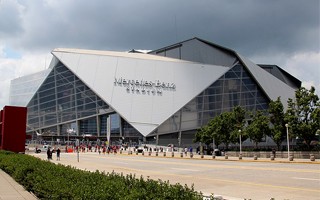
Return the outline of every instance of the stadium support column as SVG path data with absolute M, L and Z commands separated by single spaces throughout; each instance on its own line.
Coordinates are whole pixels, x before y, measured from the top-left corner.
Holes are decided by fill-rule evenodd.
M 111 128 L 111 119 L 110 115 L 108 115 L 107 120 L 107 144 L 108 148 L 110 144 Z
M 79 136 L 80 134 L 80 120 L 77 120 L 76 123 L 77 124 L 76 131 L 76 135 Z
M 98 114 L 96 117 L 97 124 L 96 122 L 97 128 L 97 136 L 100 137 L 101 129 L 101 122 L 100 117 Z
M 122 119 L 119 114 L 119 128 L 120 126 L 119 130 L 120 134 L 119 132 L 120 136 L 120 138 L 123 138 L 124 137 L 123 134 L 122 121 Z
M 61 133 L 61 126 L 63 125 L 58 124 L 57 127 L 57 136 L 63 135 Z

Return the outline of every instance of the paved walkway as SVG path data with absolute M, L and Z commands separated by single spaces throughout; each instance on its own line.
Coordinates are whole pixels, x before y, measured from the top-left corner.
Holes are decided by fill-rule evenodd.
M 12 178 L 2 170 L 0 168 L 0 200 L 37 200 L 37 197 L 36 197 L 32 194 L 28 192 L 19 184 Z M 310 159 L 294 159 L 294 161 L 289 161 L 288 159 L 282 158 L 277 158 L 273 161 L 270 161 L 270 158 L 258 158 L 258 160 L 254 160 L 253 158 L 249 158 L 245 157 L 240 161 L 245 162 L 272 162 L 287 163 L 291 163 L 320 164 L 320 160 L 312 161 L 308 160 Z M 230 157 L 226 160 L 224 156 L 218 156 L 214 159 L 222 161 L 239 161 L 239 157 Z M 193 159 L 208 159 L 212 159 L 212 156 L 204 156 L 204 158 L 203 158 L 199 155 L 194 155 Z M 167 158 L 171 158 L 171 152 L 167 154 Z M 180 154 L 176 153 L 175 154 L 175 158 L 180 157 Z M 184 159 L 190 159 L 190 158 L 189 154 L 188 156 L 182 158 Z M 163 157 L 163 153 L 159 153 L 159 157 Z M 128 154 L 128 152 L 123 152 L 123 154 Z M 154 151 L 152 156 L 156 156 L 155 155 Z M 144 156 L 148 156 L 147 154 Z M 134 152 L 133 155 L 135 155 Z
M 0 168 L 0 200 L 37 200 L 37 198 L 32 194 L 28 192 L 19 184 L 12 178 L 2 170 Z

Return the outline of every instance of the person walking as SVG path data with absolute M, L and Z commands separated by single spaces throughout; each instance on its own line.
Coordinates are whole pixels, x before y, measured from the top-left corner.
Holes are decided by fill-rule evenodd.
M 60 151 L 61 153 L 59 146 L 56 152 L 57 157 L 57 161 L 60 161 Z
M 47 158 L 48 160 L 52 159 L 52 152 L 50 151 L 50 147 L 48 147 L 47 152 Z

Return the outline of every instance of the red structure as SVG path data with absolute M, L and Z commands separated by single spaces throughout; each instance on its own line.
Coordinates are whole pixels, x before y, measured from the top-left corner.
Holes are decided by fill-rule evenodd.
M 20 152 L 25 152 L 26 129 L 27 108 L 25 107 L 5 106 L 0 112 L 0 149 L 11 151 L 19 153 Z

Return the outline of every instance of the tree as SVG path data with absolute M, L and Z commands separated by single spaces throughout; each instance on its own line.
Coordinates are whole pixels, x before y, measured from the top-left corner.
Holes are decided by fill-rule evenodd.
M 302 139 L 307 146 L 310 151 L 311 147 L 311 142 L 315 139 L 317 131 L 320 126 L 320 103 L 318 95 L 315 92 L 315 88 L 313 87 L 309 90 L 301 86 L 295 93 L 295 100 L 291 99 L 288 100 L 288 108 L 285 114 L 285 121 L 289 124 L 289 128 L 291 135 L 296 136 Z
M 239 134 L 239 130 L 243 128 L 244 124 L 245 114 L 246 114 L 245 110 L 238 106 L 234 108 L 232 112 L 226 112 L 222 113 L 211 120 L 210 121 L 207 125 L 197 130 L 197 132 L 195 136 L 194 142 L 202 142 L 207 144 L 207 143 L 212 141 L 213 140 L 215 141 L 215 145 L 217 146 L 221 143 L 224 143 L 226 145 L 226 149 L 228 149 L 229 144 L 238 142 Z
M 263 137 L 267 136 L 265 135 L 270 135 L 269 118 L 260 111 L 258 111 L 253 115 L 252 116 L 252 120 L 250 124 L 246 127 L 245 131 L 248 136 L 255 144 L 256 148 L 258 148 L 258 143 L 262 141 Z
M 268 111 L 270 115 L 269 118 L 272 125 L 271 131 L 269 136 L 271 137 L 276 144 L 277 145 L 277 149 L 280 150 L 280 147 L 282 142 L 286 137 L 285 118 L 284 110 L 283 105 L 280 99 L 280 97 L 278 97 L 276 101 L 271 101 L 269 105 L 269 109 Z
M 235 121 L 234 128 L 232 135 L 232 136 L 236 136 L 238 139 L 240 136 L 241 133 L 242 141 L 246 140 L 246 136 L 244 131 L 243 133 L 244 125 L 245 125 L 246 111 L 242 108 L 239 106 L 237 106 L 232 110 Z

